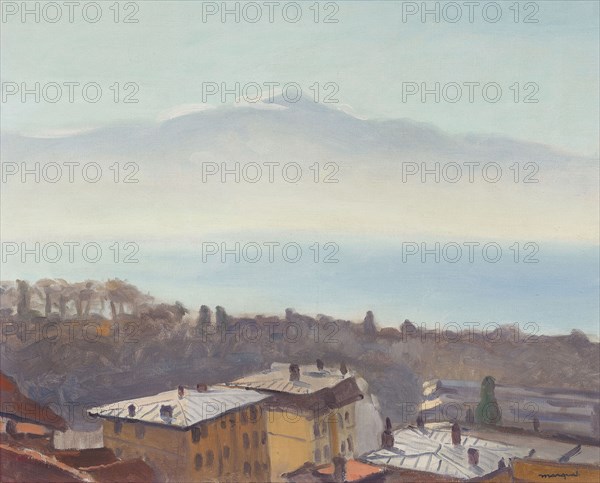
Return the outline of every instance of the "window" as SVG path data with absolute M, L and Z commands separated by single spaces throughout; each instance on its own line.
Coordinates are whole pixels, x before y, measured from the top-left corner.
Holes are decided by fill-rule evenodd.
M 206 465 L 211 468 L 214 462 L 214 454 L 212 450 L 208 450 L 206 454 Z
M 255 431 L 252 433 L 252 437 L 253 447 L 256 448 L 259 446 L 259 435 L 257 431 Z
M 197 453 L 195 456 L 195 468 L 196 470 L 200 470 L 202 468 L 203 464 L 203 459 L 201 454 Z
M 192 442 L 194 443 L 198 443 L 201 437 L 201 429 L 198 427 L 193 427 L 191 430 L 191 434 Z
M 120 434 L 122 429 L 122 422 L 118 420 L 114 422 L 114 434 Z
M 250 406 L 249 411 L 249 413 L 250 421 L 254 423 L 257 422 L 258 418 L 258 412 L 257 407 L 253 405 L 254 406 Z
M 338 426 L 339 428 L 343 428 L 344 426 L 343 419 L 340 413 L 337 414 Z
M 135 426 L 135 434 L 137 439 L 143 439 L 145 435 L 145 425 L 142 423 L 137 423 Z
M 351 436 L 348 436 L 347 441 L 347 446 L 349 451 L 352 452 L 354 451 L 353 443 L 352 438 Z
M 230 426 L 230 428 L 235 428 L 236 422 L 236 417 L 235 413 L 232 413 L 229 418 Z
M 344 454 L 346 450 L 346 446 L 344 441 L 342 441 L 340 449 L 341 449 L 341 453 Z
M 255 461 L 254 464 L 254 470 L 255 476 L 261 472 L 261 466 L 259 462 L 257 461 Z
M 321 435 L 318 422 L 315 422 L 313 425 L 313 432 L 315 437 L 319 437 Z
M 244 475 L 249 478 L 251 475 L 251 467 L 250 463 L 246 462 L 245 462 L 243 466 Z
M 220 425 L 222 429 L 225 429 L 226 427 L 226 421 L 227 420 L 223 419 L 220 421 Z
M 246 424 L 248 420 L 247 413 L 246 409 L 244 409 L 240 412 L 240 416 L 241 422 L 242 424 Z
M 350 421 L 350 417 L 349 412 L 345 412 L 345 414 L 344 418 L 346 423 L 349 423 Z
M 264 445 L 266 444 L 267 440 L 267 435 L 266 431 L 262 431 L 261 434 L 261 444 Z
M 246 449 L 248 449 L 250 445 L 249 437 L 247 433 L 244 433 L 243 436 L 243 447 Z
M 330 449 L 328 445 L 325 445 L 323 449 L 323 455 L 326 461 L 327 459 L 327 462 L 330 458 Z
M 203 424 L 200 426 L 201 430 L 201 435 L 203 438 L 207 438 L 208 436 L 208 425 L 204 424 Z
M 316 449 L 314 453 L 314 459 L 316 463 L 320 463 L 321 461 L 321 451 L 318 449 Z
M 325 420 L 324 419 L 321 426 L 321 430 L 323 434 L 327 434 L 327 421 Z
M 230 449 L 229 447 L 225 445 L 223 448 L 223 455 L 225 459 L 229 459 L 230 453 Z

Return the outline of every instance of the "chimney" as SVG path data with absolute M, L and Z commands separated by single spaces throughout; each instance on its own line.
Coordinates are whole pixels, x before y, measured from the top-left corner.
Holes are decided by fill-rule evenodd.
M 196 387 L 198 393 L 199 392 L 207 392 L 208 390 L 208 388 L 207 384 L 203 383 L 198 383 Z
M 324 369 L 324 364 L 322 360 L 321 359 L 317 359 L 316 362 L 317 368 L 320 372 L 321 371 Z
M 300 370 L 298 365 L 296 364 L 290 364 L 289 369 L 290 376 L 289 379 L 290 382 L 297 381 L 301 380 L 300 379 Z
M 416 420 L 417 426 L 420 429 L 424 429 L 425 427 L 425 420 L 423 412 L 419 412 L 419 413 Z
M 386 417 L 386 430 L 391 431 L 392 427 L 391 419 L 388 417 Z
M 346 461 L 344 457 L 339 455 L 332 459 L 334 467 L 334 481 L 337 483 L 344 483 L 346 480 Z
M 135 415 L 136 409 L 135 411 L 135 406 L 134 404 L 130 404 L 128 407 L 128 413 L 129 417 L 134 417 Z
M 468 461 L 470 465 L 477 466 L 479 462 L 479 452 L 477 449 L 473 448 L 469 448 L 467 454 L 468 452 Z
M 183 385 L 179 385 L 178 388 L 178 395 L 179 399 L 182 399 L 184 396 L 184 387 Z
M 382 448 L 392 449 L 394 446 L 394 436 L 392 430 L 392 426 L 391 421 L 389 417 L 386 418 L 386 428 L 382 434 Z
M 452 444 L 456 446 L 461 444 L 461 429 L 457 421 L 452 425 L 451 434 Z
M 348 370 L 346 364 L 343 362 L 341 362 L 340 367 L 340 371 L 343 377 L 348 373 Z

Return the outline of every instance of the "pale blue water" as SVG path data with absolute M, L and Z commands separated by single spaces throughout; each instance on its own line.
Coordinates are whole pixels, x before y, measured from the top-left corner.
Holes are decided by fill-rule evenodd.
M 114 264 L 107 252 L 99 263 L 22 264 L 16 257 L 10 257 L 2 269 L 2 280 L 26 279 L 32 281 L 46 277 L 59 277 L 72 281 L 118 277 L 129 281 L 162 301 L 181 301 L 196 314 L 200 304 L 223 305 L 230 314 L 283 314 L 285 307 L 293 307 L 299 312 L 314 315 L 319 313 L 359 321 L 367 310 L 372 310 L 381 326 L 396 326 L 406 319 L 432 327 L 435 322 L 520 323 L 535 322 L 543 333 L 568 333 L 573 327 L 598 336 L 599 312 L 599 254 L 597 246 L 539 243 L 538 263 L 515 263 L 509 247 L 513 242 L 499 242 L 504 254 L 498 263 L 487 263 L 477 250 L 474 263 L 468 263 L 466 251 L 459 263 L 435 262 L 430 255 L 425 264 L 415 255 L 403 263 L 401 241 L 371 243 L 357 239 L 338 240 L 337 263 L 313 263 L 314 252 L 307 248 L 317 239 L 321 242 L 321 257 L 325 239 L 279 238 L 271 240 L 297 241 L 304 250 L 298 263 L 285 262 L 279 250 L 274 263 L 268 263 L 266 248 L 259 263 L 235 262 L 231 254 L 223 264 L 216 255 L 203 264 L 200 243 L 157 244 L 140 242 L 139 264 Z M 246 241 L 259 238 L 237 238 Z

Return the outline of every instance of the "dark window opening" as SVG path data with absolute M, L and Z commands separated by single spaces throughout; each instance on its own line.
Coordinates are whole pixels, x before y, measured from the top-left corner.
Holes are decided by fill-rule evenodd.
M 321 461 L 321 451 L 318 449 L 316 449 L 314 454 L 314 458 L 316 463 L 320 463 Z

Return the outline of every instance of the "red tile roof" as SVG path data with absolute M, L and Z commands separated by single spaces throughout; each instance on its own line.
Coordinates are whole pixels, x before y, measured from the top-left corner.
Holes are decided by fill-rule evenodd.
M 68 428 L 66 421 L 61 416 L 57 414 L 48 406 L 43 406 L 22 394 L 14 380 L 0 371 L 0 414 L 15 418 L 24 421 L 37 423 L 52 429 L 63 431 Z
M 351 458 L 350 460 L 346 461 L 346 481 L 351 482 L 356 482 L 376 474 L 384 472 L 383 468 L 360 462 Z M 318 469 L 317 472 L 324 475 L 334 475 L 334 464 L 329 465 Z
M 95 481 L 103 483 L 144 483 L 156 480 L 152 468 L 141 459 L 118 461 L 109 465 L 90 468 L 84 470 L 91 475 Z

